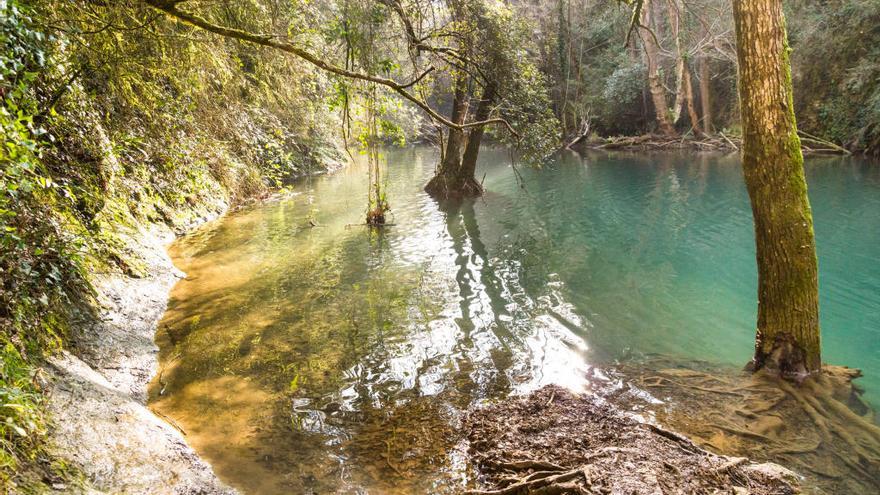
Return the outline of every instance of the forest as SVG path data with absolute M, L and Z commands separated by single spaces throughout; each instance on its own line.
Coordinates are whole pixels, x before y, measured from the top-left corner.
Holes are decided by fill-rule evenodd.
M 880 2 L 873 0 L 244 0 L 0 0 L 0 361 L 0 484 L 7 493 L 794 493 L 875 493 L 880 483 L 880 237 Z

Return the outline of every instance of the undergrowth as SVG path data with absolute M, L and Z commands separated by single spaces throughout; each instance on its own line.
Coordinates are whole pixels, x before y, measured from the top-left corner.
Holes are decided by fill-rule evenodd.
M 0 0 L 0 123 L 4 139 L 0 151 L 0 492 L 41 492 L 41 487 L 81 482 L 77 471 L 50 453 L 46 435 L 52 420 L 45 412 L 44 379 L 45 358 L 65 347 L 71 311 L 96 311 L 95 292 L 90 279 L 95 272 L 120 271 L 136 277 L 146 275 L 144 262 L 128 240 L 148 224 L 164 224 L 179 232 L 208 215 L 257 195 L 298 175 L 319 171 L 342 157 L 329 138 L 333 123 L 309 118 L 323 102 L 300 88 L 321 83 L 311 72 L 234 43 L 203 44 L 191 34 L 182 37 L 179 27 L 138 6 L 94 3 L 86 8 L 68 1 Z M 108 29 L 93 29 L 105 22 Z

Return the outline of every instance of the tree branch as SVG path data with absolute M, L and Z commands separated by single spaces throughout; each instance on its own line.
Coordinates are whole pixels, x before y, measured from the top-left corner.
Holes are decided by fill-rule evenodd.
M 304 49 L 286 41 L 278 39 L 276 35 L 250 33 L 239 29 L 217 25 L 198 15 L 181 10 L 177 6 L 183 0 L 144 0 L 146 4 L 186 24 L 223 36 L 277 49 L 298 57 L 326 72 L 347 78 L 372 82 L 387 87 L 423 110 L 433 119 L 452 129 L 461 130 L 466 128 L 494 124 L 503 124 L 511 134 L 519 138 L 519 135 L 505 119 L 497 118 L 463 124 L 457 124 L 445 118 L 423 101 L 411 93 L 406 89 L 428 74 L 423 72 L 415 81 L 408 83 L 398 83 L 392 79 L 358 72 L 339 67 L 320 58 Z

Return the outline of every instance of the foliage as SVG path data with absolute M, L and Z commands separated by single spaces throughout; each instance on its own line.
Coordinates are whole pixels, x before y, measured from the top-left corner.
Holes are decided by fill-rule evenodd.
M 800 128 L 855 149 L 863 149 L 874 154 L 880 154 L 880 3 L 870 0 L 837 0 L 828 2 L 810 1 L 788 4 L 789 28 L 793 53 L 792 57 L 795 94 L 795 108 Z
M 64 232 L 65 214 L 72 198 L 70 189 L 50 176 L 41 161 L 45 142 L 51 137 L 40 121 L 34 86 L 47 61 L 46 47 L 49 40 L 33 27 L 32 12 L 13 1 L 0 3 L 0 92 L 3 98 L 0 108 L 0 126 L 3 132 L 3 145 L 0 149 L 0 486 L 14 483 L 14 474 L 22 460 L 31 461 L 37 456 L 45 424 L 40 405 L 41 399 L 32 381 L 32 370 L 28 360 L 46 347 L 56 345 L 64 325 L 56 315 L 60 306 L 70 302 L 68 295 L 71 290 L 85 291 L 88 286 L 84 279 L 80 243 Z
M 734 42 L 729 0 L 655 0 L 642 4 L 653 18 L 651 29 L 635 28 L 630 45 L 624 46 L 635 2 L 595 0 L 551 0 L 517 5 L 518 12 L 538 25 L 536 62 L 550 82 L 553 109 L 562 124 L 562 135 L 580 134 L 585 126 L 601 135 L 640 134 L 652 131 L 654 106 L 650 103 L 644 41 L 655 37 L 660 47 L 658 63 L 668 105 L 678 98 L 676 66 L 678 59 L 673 17 L 678 15 L 681 56 L 690 75 L 698 117 L 706 113 L 699 98 L 704 89 L 710 96 L 709 103 L 715 129 L 735 129 L 739 127 Z M 791 43 L 796 112 L 800 129 L 857 150 L 880 154 L 880 44 L 880 3 L 871 0 L 785 2 L 786 16 Z M 677 131 L 686 133 L 692 124 L 681 111 Z M 702 61 L 709 74 L 699 72 Z
M 0 347 L 0 412 L 0 465 L 0 486 L 12 482 L 9 478 L 22 460 L 33 461 L 39 446 L 39 437 L 45 432 L 45 422 L 40 405 L 42 398 L 32 384 L 31 368 L 12 344 L 7 342 Z
M 237 42 L 209 39 L 136 4 L 52 0 L 26 5 L 20 0 L 0 0 L 0 121 L 4 141 L 0 151 L 0 393 L 0 485 L 7 489 L 21 482 L 39 459 L 44 459 L 43 436 L 46 425 L 36 378 L 42 357 L 63 345 L 71 312 L 91 311 L 93 292 L 89 279 L 92 272 L 119 269 L 134 275 L 143 275 L 145 266 L 128 238 L 146 223 L 164 223 L 177 230 L 226 204 L 244 201 L 304 173 L 320 171 L 341 157 L 333 142 L 334 121 L 323 116 L 325 79 L 290 59 L 274 57 Z M 248 16 L 250 8 L 270 12 L 277 4 L 267 0 L 215 7 L 211 14 L 235 23 L 256 22 L 273 16 Z

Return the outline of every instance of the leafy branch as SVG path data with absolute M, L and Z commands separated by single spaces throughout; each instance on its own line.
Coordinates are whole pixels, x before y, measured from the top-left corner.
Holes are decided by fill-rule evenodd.
M 449 128 L 459 130 L 493 124 L 503 124 L 513 136 L 520 136 L 504 118 L 495 118 L 460 124 L 452 122 L 441 115 L 427 103 L 407 90 L 435 69 L 431 67 L 410 82 L 401 83 L 389 78 L 367 74 L 340 67 L 320 58 L 314 54 L 276 35 L 251 33 L 246 31 L 213 23 L 200 15 L 182 10 L 177 6 L 186 0 L 144 0 L 146 4 L 186 24 L 223 36 L 277 49 L 303 59 L 323 71 L 347 78 L 372 82 L 387 87 L 426 112 L 431 118 Z

